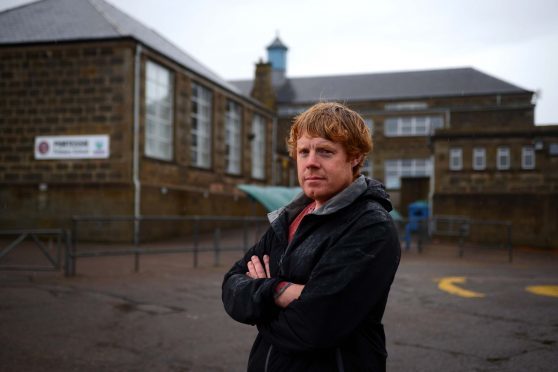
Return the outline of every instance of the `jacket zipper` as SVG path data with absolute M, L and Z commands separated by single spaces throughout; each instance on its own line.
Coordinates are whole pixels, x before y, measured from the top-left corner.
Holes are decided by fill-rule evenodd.
M 341 351 L 340 350 L 338 347 L 336 350 L 336 359 L 338 370 L 340 372 L 344 372 L 344 368 Z
M 265 363 L 264 372 L 268 372 L 269 362 L 272 349 L 273 345 L 270 345 L 266 358 Z

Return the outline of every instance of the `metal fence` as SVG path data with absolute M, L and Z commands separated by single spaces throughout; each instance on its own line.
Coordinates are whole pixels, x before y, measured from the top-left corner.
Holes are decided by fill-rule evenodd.
M 193 258 L 193 266 L 198 267 L 198 255 L 202 252 L 213 252 L 214 265 L 219 265 L 221 252 L 228 251 L 246 251 L 258 240 L 269 224 L 267 218 L 251 216 L 246 217 L 230 216 L 195 216 L 112 216 L 108 217 L 100 216 L 75 216 L 72 220 L 72 244 L 67 256 L 66 275 L 71 276 L 76 274 L 77 259 L 96 257 L 134 255 L 134 270 L 139 272 L 140 264 L 141 255 L 184 253 L 191 253 Z M 90 244 L 96 241 L 103 244 Z M 116 248 L 112 247 L 117 240 Z
M 445 237 L 457 243 L 457 253 L 460 258 L 464 257 L 466 251 L 472 251 L 474 247 L 491 248 L 495 248 L 507 253 L 508 261 L 513 262 L 512 223 L 508 221 L 488 220 L 478 220 L 469 218 L 465 216 L 458 216 L 440 215 L 433 216 L 425 220 L 415 221 L 417 227 L 411 231 L 406 231 L 405 226 L 407 226 L 408 220 L 401 221 L 403 240 L 405 245 L 405 249 L 409 249 L 412 241 L 416 241 L 417 249 L 420 253 L 426 243 L 437 237 Z
M 266 217 L 210 216 L 74 216 L 71 230 L 53 229 L 0 230 L 0 237 L 9 243 L 0 250 L 0 270 L 59 270 L 63 265 L 67 276 L 76 276 L 77 261 L 86 258 L 109 256 L 134 256 L 134 270 L 139 272 L 141 256 L 158 254 L 191 253 L 193 266 L 197 267 L 199 263 L 199 254 L 203 252 L 213 252 L 213 265 L 219 265 L 222 251 L 247 251 L 261 236 L 269 224 Z M 457 243 L 457 255 L 462 258 L 468 250 L 472 252 L 474 247 L 494 246 L 507 252 L 509 262 L 513 261 L 512 224 L 506 221 L 473 220 L 462 216 L 434 216 L 426 220 L 415 222 L 414 229 L 408 230 L 407 219 L 398 222 L 402 239 L 406 249 L 410 248 L 412 242 L 416 243 L 419 252 L 436 237 L 446 237 Z M 48 265 L 25 264 L 21 265 L 10 263 L 2 265 L 3 259 L 26 241 L 30 241 L 32 246 L 38 248 Z M 62 250 L 65 261 L 62 266 Z
M 69 231 L 62 229 L 14 229 L 12 230 L 0 230 L 0 236 L 2 240 L 7 242 L 8 244 L 0 250 L 0 270 L 35 271 L 55 271 L 60 270 L 62 263 L 62 250 L 64 250 L 64 255 L 67 256 L 70 250 L 71 244 L 71 235 Z M 6 261 L 10 253 L 14 254 L 17 249 L 22 250 L 24 245 L 28 249 L 38 249 L 41 255 L 42 261 L 47 264 L 39 264 L 27 262 L 30 259 L 29 254 L 24 255 L 23 264 L 10 262 L 1 265 L 2 261 Z M 32 244 L 25 244 L 30 242 Z

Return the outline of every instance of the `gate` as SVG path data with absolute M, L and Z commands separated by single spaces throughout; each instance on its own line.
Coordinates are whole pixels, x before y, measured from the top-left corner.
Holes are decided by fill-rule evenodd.
M 62 265 L 62 248 L 65 251 L 64 256 L 68 255 L 71 244 L 70 232 L 62 229 L 15 229 L 13 230 L 0 230 L 0 237 L 8 242 L 6 246 L 0 250 L 0 270 L 38 271 L 57 271 L 61 269 Z M 38 249 L 48 264 L 47 265 L 27 264 L 1 264 L 10 252 L 14 252 L 16 248 L 21 247 L 24 243 L 30 241 L 31 246 Z

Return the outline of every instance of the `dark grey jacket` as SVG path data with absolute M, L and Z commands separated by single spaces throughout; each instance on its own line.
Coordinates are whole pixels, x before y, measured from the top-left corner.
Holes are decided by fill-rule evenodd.
M 360 176 L 348 187 L 317 210 L 303 218 L 291 243 L 287 242 L 289 224 L 311 200 L 302 195 L 287 207 L 270 214 L 271 226 L 260 240 L 225 276 L 222 288 L 222 299 L 227 313 L 238 322 L 257 325 L 259 332 L 249 357 L 248 371 L 321 371 L 385 371 L 386 356 L 384 331 L 381 322 L 391 285 L 400 260 L 400 248 L 397 233 L 389 213 L 391 204 L 383 186 L 376 181 Z M 283 310 L 273 302 L 273 288 L 281 279 L 306 285 L 300 297 Z M 264 254 L 270 255 L 271 279 L 253 279 L 246 276 L 247 262 L 253 254 L 262 258 Z

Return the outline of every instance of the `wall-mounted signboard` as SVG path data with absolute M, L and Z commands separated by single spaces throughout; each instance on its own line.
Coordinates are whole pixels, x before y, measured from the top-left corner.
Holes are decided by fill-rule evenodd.
M 109 158 L 110 152 L 110 140 L 108 135 L 69 135 L 67 136 L 39 136 L 35 138 L 35 144 L 34 149 L 35 159 L 41 160 L 54 159 L 104 159 Z

